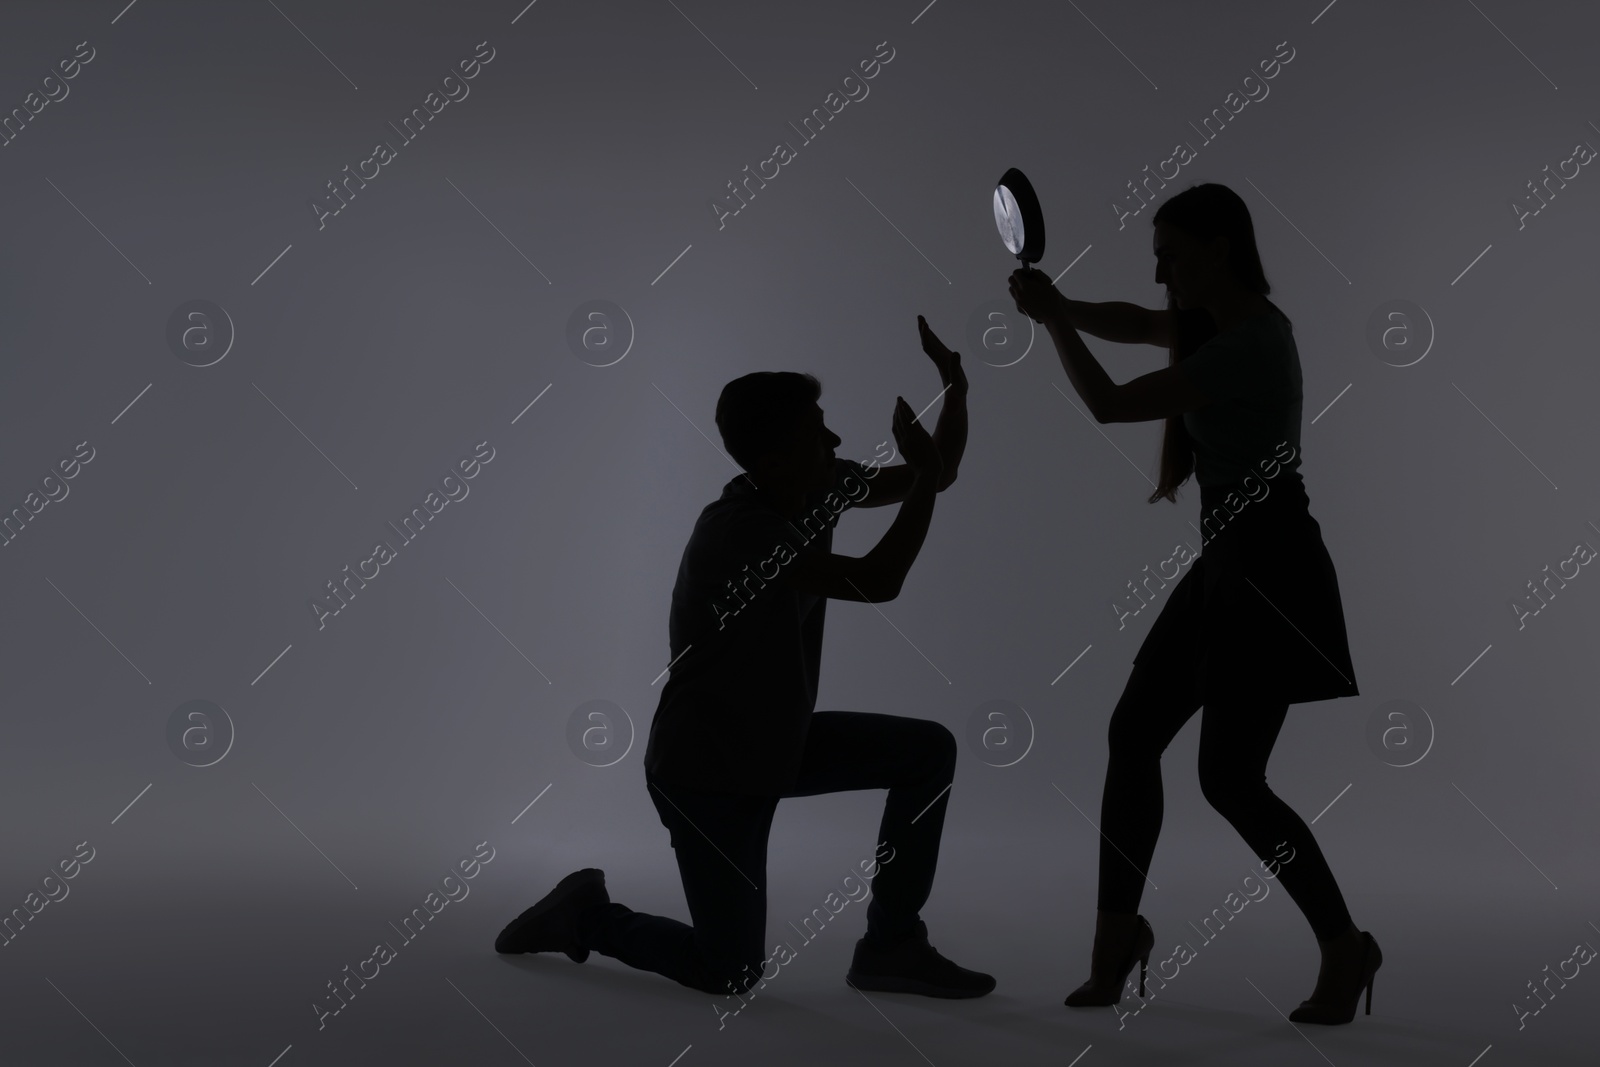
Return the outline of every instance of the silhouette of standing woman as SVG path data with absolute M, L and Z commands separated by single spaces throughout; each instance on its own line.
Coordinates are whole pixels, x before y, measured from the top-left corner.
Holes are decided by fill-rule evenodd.
M 1068 300 L 1035 268 L 1013 272 L 1009 287 L 1020 311 L 1048 327 L 1070 381 L 1098 423 L 1165 420 L 1159 485 L 1149 500 L 1169 499 L 1193 472 L 1200 487 L 1204 551 L 1172 591 L 1134 660 L 1134 668 L 1109 722 L 1109 761 L 1102 798 L 1097 917 L 1090 978 L 1064 1001 L 1068 1006 L 1116 1004 L 1135 960 L 1140 963 L 1140 996 L 1154 934 L 1137 910 L 1162 821 L 1161 755 L 1177 732 L 1203 704 L 1198 771 L 1203 794 L 1277 875 L 1312 927 L 1322 952 L 1315 990 L 1290 1016 L 1292 1022 L 1348 1023 L 1364 988 L 1370 1014 L 1372 976 L 1383 959 L 1374 938 L 1354 926 L 1339 887 L 1306 823 L 1268 788 L 1264 771 L 1289 705 L 1357 695 L 1336 576 L 1298 470 L 1303 379 L 1290 322 L 1270 300 L 1248 209 L 1235 192 L 1217 183 L 1194 185 L 1166 200 L 1153 216 L 1156 281 L 1169 291 L 1165 312 L 1121 302 L 1092 303 Z M 1169 347 L 1169 367 L 1115 384 L 1078 337 L 1079 328 L 1107 340 Z

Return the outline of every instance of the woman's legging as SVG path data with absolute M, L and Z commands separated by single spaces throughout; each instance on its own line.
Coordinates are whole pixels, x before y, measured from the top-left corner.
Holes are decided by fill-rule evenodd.
M 1199 781 L 1205 798 L 1237 830 L 1258 857 L 1277 866 L 1279 881 L 1308 919 L 1319 941 L 1331 939 L 1347 930 L 1351 921 L 1346 902 L 1306 822 L 1268 788 L 1265 768 L 1287 712 L 1287 703 L 1241 698 L 1207 703 L 1203 714 L 1199 747 Z M 1103 911 L 1128 914 L 1137 912 L 1162 821 L 1163 799 L 1160 766 L 1162 752 L 1201 704 L 1191 672 L 1136 665 L 1109 722 L 1110 757 L 1102 798 L 1099 858 L 1098 908 Z M 1281 850 L 1285 841 L 1293 853 Z

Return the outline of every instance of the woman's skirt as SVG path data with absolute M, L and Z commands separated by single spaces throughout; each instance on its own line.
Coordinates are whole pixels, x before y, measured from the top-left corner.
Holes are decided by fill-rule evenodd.
M 1202 552 L 1172 592 L 1133 661 L 1147 668 L 1191 672 L 1197 677 L 1202 701 L 1254 697 L 1293 704 L 1358 695 L 1336 575 L 1298 471 L 1261 483 L 1268 492 L 1251 500 L 1238 485 L 1202 487 Z

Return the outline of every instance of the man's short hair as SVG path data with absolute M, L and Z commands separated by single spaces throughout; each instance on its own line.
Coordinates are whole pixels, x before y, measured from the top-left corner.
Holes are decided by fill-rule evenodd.
M 715 420 L 728 453 L 745 471 L 752 471 L 755 463 L 763 454 L 785 448 L 792 440 L 801 417 L 821 396 L 821 382 L 811 374 L 788 371 L 761 371 L 748 374 L 727 383 L 721 392 L 716 409 Z

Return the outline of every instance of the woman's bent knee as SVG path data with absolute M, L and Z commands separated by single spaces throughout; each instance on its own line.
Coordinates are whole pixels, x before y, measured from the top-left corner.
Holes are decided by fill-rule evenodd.
M 1238 816 L 1259 809 L 1274 797 L 1263 778 L 1252 781 L 1240 774 L 1237 769 L 1201 765 L 1199 772 L 1199 783 L 1203 796 L 1212 807 L 1231 822 Z

